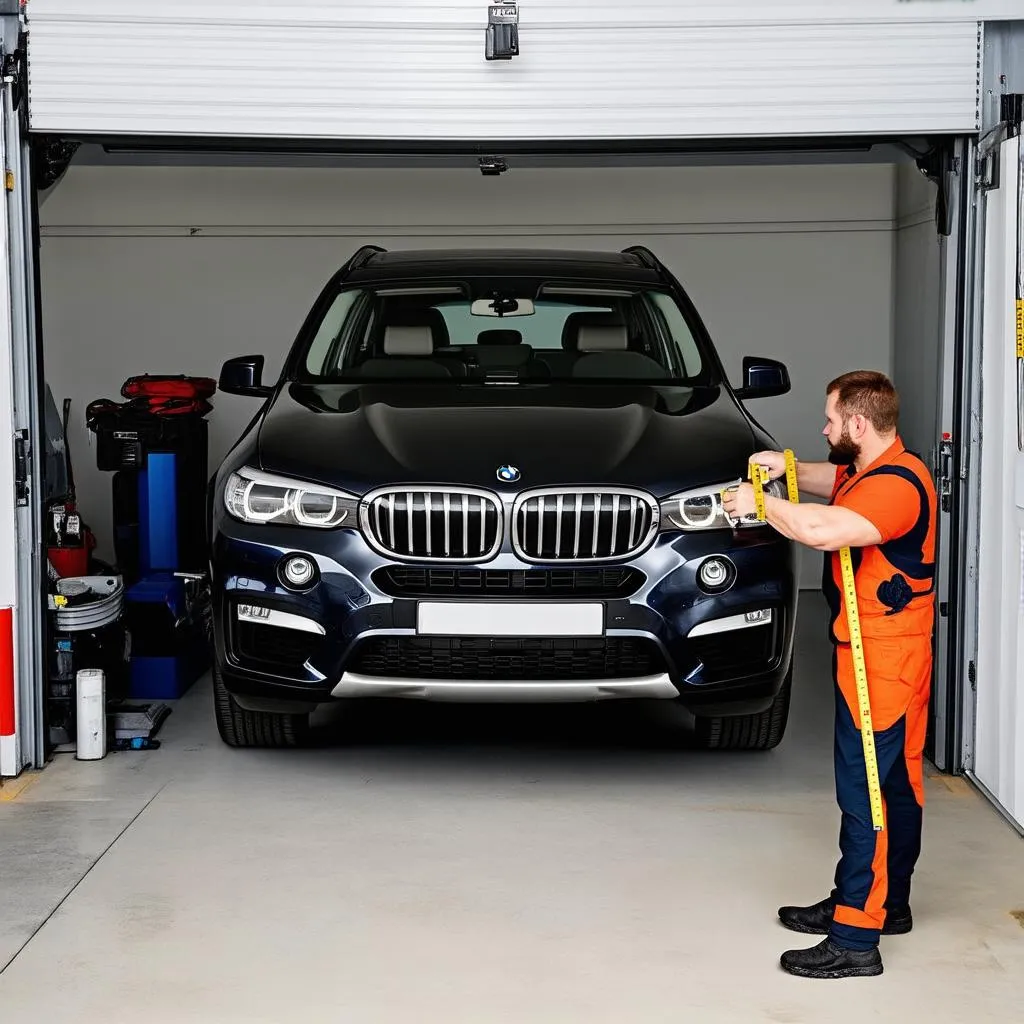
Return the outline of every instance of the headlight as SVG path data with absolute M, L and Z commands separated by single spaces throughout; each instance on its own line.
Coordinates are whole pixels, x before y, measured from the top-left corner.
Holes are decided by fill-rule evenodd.
M 734 481 L 713 487 L 706 487 L 677 494 L 661 502 L 661 532 L 694 531 L 756 526 L 761 524 L 752 515 L 736 521 L 727 515 L 722 504 L 721 491 L 738 485 L 741 481 Z M 784 497 L 786 493 L 784 480 L 780 479 L 769 482 L 764 488 L 765 493 L 778 497 Z
M 224 494 L 226 510 L 235 518 L 248 523 L 288 525 L 326 529 L 342 527 L 357 528 L 358 499 L 344 492 L 321 486 L 269 475 L 246 467 L 230 475 Z

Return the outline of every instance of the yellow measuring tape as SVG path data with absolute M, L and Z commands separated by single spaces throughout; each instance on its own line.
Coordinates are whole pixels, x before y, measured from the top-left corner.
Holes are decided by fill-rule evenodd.
M 839 551 L 845 605 L 849 629 L 857 696 L 872 822 L 875 832 L 884 830 L 884 815 L 881 788 L 878 770 L 863 642 L 850 547 L 844 547 Z M 764 486 L 769 480 L 769 470 L 751 461 L 750 477 L 754 492 L 756 516 L 761 522 L 766 520 Z M 796 465 L 793 452 L 787 448 L 785 452 L 786 479 L 789 502 L 799 502 Z

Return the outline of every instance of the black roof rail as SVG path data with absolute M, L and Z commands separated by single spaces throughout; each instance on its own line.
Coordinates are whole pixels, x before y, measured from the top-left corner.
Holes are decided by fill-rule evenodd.
M 346 273 L 360 268 L 366 264 L 374 255 L 386 253 L 388 250 L 376 245 L 364 245 L 357 250 L 353 255 L 345 264 L 341 270 Z
M 651 269 L 662 271 L 662 265 L 650 249 L 644 246 L 638 245 L 633 245 L 622 250 L 622 254 L 629 254 L 637 256 L 644 265 Z

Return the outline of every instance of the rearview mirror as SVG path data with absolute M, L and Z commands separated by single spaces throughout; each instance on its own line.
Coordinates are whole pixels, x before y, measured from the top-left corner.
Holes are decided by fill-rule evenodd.
M 748 356 L 743 358 L 743 386 L 735 390 L 737 397 L 744 400 L 782 395 L 788 393 L 791 387 L 790 379 L 786 365 L 770 358 Z
M 471 306 L 471 316 L 506 317 L 535 315 L 535 307 L 532 299 L 518 298 L 511 296 L 496 295 L 490 298 L 483 298 L 475 300 Z
M 262 373 L 264 365 L 264 358 L 261 354 L 233 358 L 223 364 L 218 387 L 221 392 L 250 397 L 267 397 L 272 394 L 273 389 L 262 385 Z

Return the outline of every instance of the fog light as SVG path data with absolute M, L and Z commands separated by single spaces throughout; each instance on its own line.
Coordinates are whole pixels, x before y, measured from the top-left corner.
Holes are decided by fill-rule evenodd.
M 701 565 L 698 571 L 698 579 L 702 588 L 711 592 L 721 592 L 731 587 L 736 577 L 736 570 L 730 560 L 722 556 L 715 556 L 705 560 Z
M 308 588 L 315 580 L 317 573 L 316 567 L 312 560 L 304 556 L 294 556 L 287 559 L 282 566 L 281 573 L 283 581 L 286 585 L 298 589 Z

